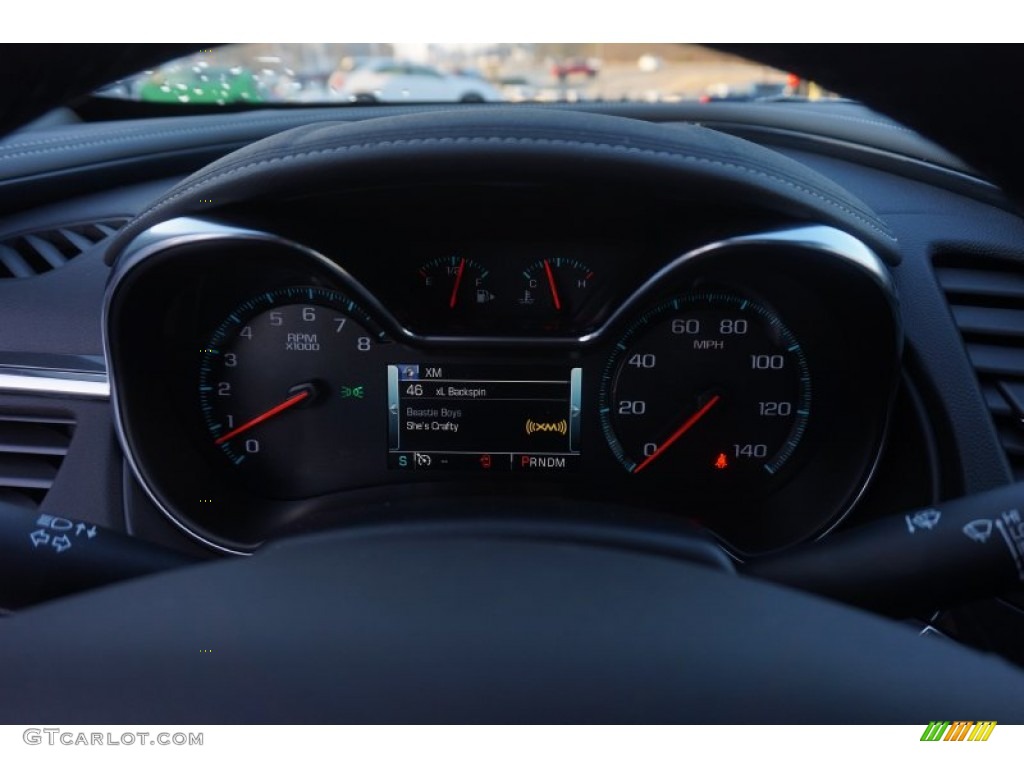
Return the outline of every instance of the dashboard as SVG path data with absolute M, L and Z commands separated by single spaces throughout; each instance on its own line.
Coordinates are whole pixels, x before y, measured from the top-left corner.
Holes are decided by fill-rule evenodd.
M 75 509 L 82 518 L 201 558 L 255 554 L 295 535 L 425 519 L 578 515 L 647 530 L 696 524 L 740 567 L 871 521 L 1004 483 L 1011 470 L 931 261 L 939 253 L 958 269 L 972 253 L 1012 253 L 1024 230 L 987 185 L 943 165 L 831 142 L 849 123 L 875 118 L 857 105 L 838 106 L 835 121 L 797 109 L 785 140 L 764 127 L 783 118 L 777 105 L 708 105 L 720 128 L 770 148 L 863 199 L 900 237 L 896 252 L 826 215 L 781 205 L 747 182 L 722 191 L 691 167 L 662 176 L 571 174 L 554 165 L 518 178 L 511 168 L 438 166 L 420 174 L 376 164 L 356 179 L 306 170 L 284 191 L 251 184 L 222 200 L 214 193 L 124 236 L 113 259 L 110 239 L 48 275 L 0 282 L 0 400 L 5 418 L 43 418 L 76 424 L 67 457 L 38 508 L 43 514 Z M 197 118 L 181 134 L 141 149 L 129 137 L 111 162 L 124 165 L 108 184 L 68 162 L 75 195 L 32 198 L 40 187 L 20 181 L 31 208 L 0 222 L 5 238 L 46 226 L 146 215 L 186 182 L 164 154 L 185 155 L 188 170 L 282 128 L 337 120 L 334 110 L 312 110 L 249 121 Z M 1010 595 L 984 616 L 947 613 L 943 630 L 1015 659 L 1020 598 Z M 650 122 L 669 132 L 699 117 L 668 107 Z M 96 126 L 79 126 L 54 132 L 108 149 Z M 801 119 L 820 120 L 827 138 L 798 131 Z M 30 368 L 61 386 L 28 386 Z
M 0 716 L 11 722 L 921 722 L 937 711 L 1020 721 L 1024 643 L 1019 482 L 1024 476 L 1021 246 L 1024 226 L 1014 202 L 945 150 L 856 103 L 566 104 L 539 107 L 388 105 L 87 119 L 66 113 L 0 140 L 0 507 L 4 524 L 0 611 L 0 656 L 47 659 L 46 665 L 8 663 Z M 936 136 L 981 136 L 993 174 L 1012 167 L 1014 119 L 978 120 L 1007 104 L 971 66 L 972 110 L 958 110 L 945 77 L 906 88 L 905 50 L 882 48 L 848 65 L 904 107 L 925 93 Z M 76 48 L 74 67 L 57 66 L 62 78 L 89 73 Z

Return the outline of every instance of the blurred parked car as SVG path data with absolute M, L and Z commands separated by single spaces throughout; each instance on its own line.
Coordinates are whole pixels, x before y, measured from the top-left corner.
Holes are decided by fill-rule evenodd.
M 511 102 L 533 101 L 538 100 L 541 90 L 538 85 L 525 76 L 507 76 L 499 79 L 497 83 L 504 100 Z
M 264 91 L 254 74 L 244 67 L 209 67 L 197 65 L 188 68 L 160 70 L 141 86 L 137 96 L 141 101 L 158 102 L 172 102 L 210 104 L 245 103 L 265 102 Z
M 332 74 L 329 80 L 329 88 L 336 98 L 357 102 L 391 102 L 425 101 L 478 102 L 503 100 L 501 94 L 491 85 L 478 77 L 471 77 L 455 74 L 446 74 L 430 66 L 391 59 L 371 59 L 356 66 L 348 72 L 339 70 Z
M 710 87 L 700 98 L 701 103 L 727 101 L 734 101 L 741 102 L 765 99 L 784 98 L 793 94 L 790 87 L 786 82 L 756 82 L 740 85 L 734 85 L 722 84 Z
M 592 58 L 573 58 L 554 63 L 551 70 L 552 75 L 561 80 L 567 79 L 570 75 L 581 74 L 589 78 L 596 77 L 600 70 L 601 66 L 600 60 Z

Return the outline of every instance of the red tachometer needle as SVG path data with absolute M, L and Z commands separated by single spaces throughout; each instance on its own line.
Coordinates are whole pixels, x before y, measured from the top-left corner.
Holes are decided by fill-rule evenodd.
M 665 441 L 650 455 L 633 469 L 633 473 L 635 474 L 640 472 L 660 456 L 699 421 L 720 399 L 720 395 L 714 395 L 708 402 L 692 415 Z
M 555 309 L 561 311 L 561 304 L 552 270 L 549 262 L 546 258 L 543 262 L 544 267 L 551 293 Z
M 458 292 L 461 282 L 466 262 L 465 258 L 461 258 L 456 274 L 454 283 L 449 303 L 450 309 L 454 309 L 456 305 Z
M 252 419 L 217 439 L 215 445 L 221 445 L 237 436 L 262 423 L 308 398 L 311 393 L 309 389 L 304 389 L 286 400 Z

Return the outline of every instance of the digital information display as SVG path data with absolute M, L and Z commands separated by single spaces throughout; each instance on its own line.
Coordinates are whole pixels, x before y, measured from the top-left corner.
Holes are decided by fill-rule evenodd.
M 573 471 L 579 459 L 581 399 L 581 369 L 552 366 L 517 367 L 512 365 L 485 366 L 400 364 L 388 366 L 389 468 L 414 471 L 540 472 Z

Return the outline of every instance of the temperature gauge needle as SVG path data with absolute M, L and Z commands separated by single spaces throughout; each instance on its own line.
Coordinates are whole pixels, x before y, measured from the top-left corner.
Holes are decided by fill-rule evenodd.
M 452 291 L 450 298 L 449 305 L 450 309 L 454 309 L 457 302 L 457 297 L 466 263 L 466 258 L 461 258 L 458 266 Z
M 305 388 L 282 402 L 215 440 L 215 445 L 221 445 L 256 426 L 307 399 L 312 393 L 311 389 Z
M 561 309 L 561 301 L 557 289 L 552 269 L 548 260 L 544 259 L 543 264 L 547 278 L 551 293 L 555 310 L 560 311 Z
M 716 393 L 707 403 L 694 413 L 666 440 L 650 455 L 633 469 L 633 474 L 639 473 L 659 457 L 698 422 L 704 416 L 709 412 L 722 397 Z

